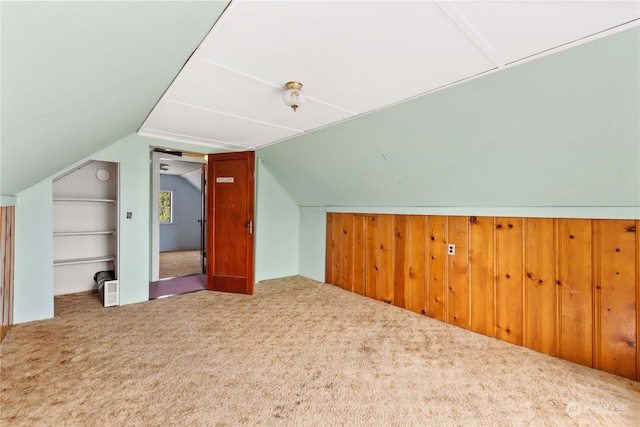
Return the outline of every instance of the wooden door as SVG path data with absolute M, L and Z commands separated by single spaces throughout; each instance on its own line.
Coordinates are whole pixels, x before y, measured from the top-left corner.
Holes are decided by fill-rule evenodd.
M 207 202 L 207 289 L 211 290 L 249 294 L 253 294 L 254 262 L 254 247 L 253 232 L 254 226 L 255 152 L 242 152 L 208 155 Z

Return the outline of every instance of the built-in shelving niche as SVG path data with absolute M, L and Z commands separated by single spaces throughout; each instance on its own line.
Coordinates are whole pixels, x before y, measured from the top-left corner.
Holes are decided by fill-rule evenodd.
M 54 289 L 54 295 L 62 295 L 97 290 L 97 285 L 93 277 L 99 271 L 114 270 L 117 278 L 118 238 L 118 164 L 109 162 L 91 161 L 56 179 L 53 184 Z

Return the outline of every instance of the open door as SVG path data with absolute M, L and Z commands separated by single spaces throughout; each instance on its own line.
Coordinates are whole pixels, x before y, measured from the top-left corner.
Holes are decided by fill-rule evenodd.
M 206 222 L 207 236 L 206 255 L 207 289 L 211 290 L 249 294 L 253 294 L 254 264 L 254 241 L 253 237 L 254 221 L 255 161 L 255 152 L 208 154 L 207 191 L 207 218 Z

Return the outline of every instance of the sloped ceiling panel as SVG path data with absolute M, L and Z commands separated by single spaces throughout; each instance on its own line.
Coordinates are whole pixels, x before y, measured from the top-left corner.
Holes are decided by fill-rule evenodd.
M 502 70 L 570 44 L 579 44 L 635 24 L 640 15 L 637 2 L 585 1 L 422 1 L 233 1 L 186 65 L 139 131 L 140 135 L 186 141 L 233 150 L 251 150 L 311 132 L 484 74 Z M 302 82 L 309 102 L 294 113 L 281 102 L 285 83 L 292 80 Z M 186 113 L 184 106 L 208 111 L 216 116 L 201 114 L 197 124 Z M 228 131 L 234 127 L 239 134 L 234 137 Z
M 258 150 L 258 155 L 276 178 L 302 206 L 452 206 L 475 207 L 590 206 L 640 206 L 640 30 L 636 28 L 480 78 L 328 128 Z
M 2 2 L 2 187 L 1 194 L 14 194 L 122 138 L 135 132 L 193 51 L 206 35 L 226 6 L 228 2 Z

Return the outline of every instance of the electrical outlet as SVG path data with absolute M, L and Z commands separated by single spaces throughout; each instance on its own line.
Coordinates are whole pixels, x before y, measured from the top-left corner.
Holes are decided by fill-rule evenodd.
M 455 244 L 448 244 L 448 249 L 447 251 L 448 255 L 455 255 Z

